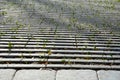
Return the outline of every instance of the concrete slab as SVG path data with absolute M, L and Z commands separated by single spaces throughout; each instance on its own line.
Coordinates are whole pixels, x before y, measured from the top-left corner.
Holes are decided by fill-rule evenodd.
M 17 72 L 13 80 L 55 80 L 55 74 L 56 72 L 52 70 L 21 70 Z
M 98 76 L 99 80 L 120 80 L 120 71 L 116 71 L 108 70 L 110 71 L 101 70 L 97 72 L 98 74 Z
M 9 69 L 0 69 L 0 80 L 12 80 L 16 71 L 17 70 Z
M 98 80 L 97 77 L 96 71 L 90 70 L 62 70 L 58 71 L 56 76 L 56 80 Z

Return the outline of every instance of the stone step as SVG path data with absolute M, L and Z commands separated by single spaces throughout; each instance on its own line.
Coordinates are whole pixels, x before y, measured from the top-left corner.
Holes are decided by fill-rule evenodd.
M 84 45 L 88 44 L 89 45 L 93 44 L 94 45 L 100 45 L 98 46 L 102 45 L 106 44 L 105 45 L 109 44 L 111 47 L 111 44 L 115 44 L 116 46 L 116 44 L 120 44 L 120 42 L 112 41 L 95 41 L 83 40 L 85 41 L 77 40 L 78 41 L 72 40 L 49 40 L 35 39 L 29 39 L 31 40 L 27 39 L 7 39 L 3 38 L 5 39 L 0 39 L 1 44 L 3 42 L 4 45 L 6 41 L 6 43 L 9 42 L 14 43 L 14 42 L 18 43 L 16 42 L 20 43 L 21 41 L 21 45 L 23 41 L 23 43 L 29 41 L 29 42 L 33 42 L 38 43 L 36 42 L 42 43 L 40 42 L 46 43 L 44 42 L 49 43 L 49 42 L 52 43 L 50 42 L 59 43 L 65 43 L 63 44 L 68 43 L 77 43 L 75 42 L 80 43 Z M 119 46 L 120 45 L 118 45 L 118 46 Z
M 92 54 L 90 53 L 95 54 L 110 54 L 110 55 L 114 54 L 118 54 L 119 55 L 120 54 L 119 51 L 109 51 L 95 50 L 97 51 L 93 50 L 50 50 L 51 53 L 57 53 L 61 54 L 59 53 L 64 54 L 66 53 L 67 55 L 67 53 L 72 54 L 82 54 L 80 53 L 85 54 Z M 24 53 L 42 53 L 40 52 L 45 53 L 49 51 L 49 49 L 1 49 L 0 47 L 0 51 L 1 53 L 4 52 L 15 53 L 16 52 L 21 53 L 19 52 Z
M 101 46 L 103 47 L 95 46 L 89 46 L 85 47 L 85 45 L 77 46 L 79 45 L 67 46 L 61 46 L 63 45 L 59 46 L 56 45 L 52 44 L 54 45 L 50 45 L 44 44 L 46 45 L 42 44 L 44 45 L 36 45 L 38 44 L 34 45 L 30 45 L 29 43 L 29 45 L 25 43 L 25 45 L 15 45 L 11 48 L 14 49 L 33 49 L 34 48 L 39 49 L 43 49 L 41 48 L 46 49 L 56 49 L 54 50 L 59 49 L 57 50 L 61 49 L 65 50 L 64 49 L 69 50 L 73 49 L 72 50 L 80 49 L 78 50 L 97 50 L 110 51 L 120 51 L 120 48 L 116 47 L 110 47 L 112 46 L 107 47 Z M 5 45 L 0 45 L 1 50 L 2 48 L 7 49 L 9 48 L 9 45 L 7 44 L 3 44 Z
M 9 68 L 22 69 L 20 68 L 25 69 L 36 69 L 45 68 L 49 68 L 56 69 L 54 68 L 65 69 L 72 69 L 70 68 L 75 69 L 91 69 L 98 70 L 102 69 L 109 70 L 120 70 L 120 66 L 115 65 L 111 66 L 103 65 L 85 65 L 77 64 L 79 65 L 76 64 L 72 65 L 72 66 L 68 64 L 69 65 L 61 64 L 48 64 L 47 66 L 44 64 L 0 64 L 0 68 Z
M 10 44 L 14 46 L 15 45 L 28 45 L 26 46 L 33 45 L 37 45 L 35 46 L 40 45 L 47 45 L 60 46 L 74 46 L 79 47 L 80 46 L 84 46 L 84 48 L 86 48 L 90 46 L 93 46 L 94 48 L 97 47 L 95 48 L 100 47 L 109 47 L 107 48 L 112 47 L 118 47 L 119 48 L 120 47 L 119 43 L 112 43 L 108 44 L 110 43 L 103 44 L 105 43 L 98 44 L 100 43 L 87 43 L 77 42 L 79 41 L 75 42 L 69 42 L 71 43 L 67 42 L 63 41 L 65 42 L 47 42 L 46 40 L 41 42 L 37 42 L 29 41 L 29 38 L 28 41 L 25 42 L 24 40 L 24 42 L 20 41 L 1 41 L 0 44 L 2 45 L 6 45 L 10 46 L 7 44 L 12 43 Z
M 26 58 L 43 58 L 41 57 L 48 58 L 46 57 L 50 56 L 48 57 L 52 59 L 53 58 L 57 59 L 56 58 L 58 59 L 65 58 L 71 59 L 69 58 L 74 59 L 96 59 L 111 60 L 119 60 L 120 59 L 120 55 L 118 55 L 112 54 L 114 55 L 106 54 L 68 54 L 70 53 L 64 54 L 55 54 L 41 53 L 29 53 L 31 54 L 27 53 L 9 53 L 11 54 L 7 53 L 2 53 L 1 52 L 0 57 L 10 58 L 14 57 L 19 58 L 21 57 Z

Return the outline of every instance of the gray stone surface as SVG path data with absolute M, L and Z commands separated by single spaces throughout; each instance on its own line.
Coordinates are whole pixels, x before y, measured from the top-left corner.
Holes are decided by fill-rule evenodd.
M 33 69 L 27 70 L 20 70 L 16 72 L 16 70 L 12 69 L 0 69 L 0 80 L 120 80 L 120 71 L 110 70 L 107 71 L 103 70 L 97 71 L 97 72 L 93 70 L 58 70 L 57 72 L 53 70 L 37 70 Z
M 17 72 L 13 80 L 55 80 L 55 74 L 56 72 L 52 70 L 21 70 Z
M 108 70 L 110 71 L 101 70 L 97 72 L 98 74 L 98 76 L 99 80 L 120 80 L 120 71 L 114 71 L 110 70 L 112 71 Z
M 56 80 L 98 80 L 97 77 L 96 71 L 90 70 L 62 70 L 58 71 L 56 76 Z
M 0 69 L 0 80 L 12 80 L 12 78 L 13 78 L 16 71 L 17 70 L 9 69 Z

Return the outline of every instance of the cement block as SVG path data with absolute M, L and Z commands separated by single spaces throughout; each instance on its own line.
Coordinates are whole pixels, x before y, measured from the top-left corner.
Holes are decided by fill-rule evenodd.
M 115 71 L 111 70 L 105 71 L 106 70 L 101 70 L 97 72 L 98 74 L 98 76 L 99 80 L 120 80 L 120 71 Z
M 97 80 L 97 76 L 96 71 L 90 70 L 62 70 L 58 71 L 56 76 L 56 80 Z
M 9 69 L 0 69 L 0 80 L 12 80 L 12 78 L 13 78 L 16 71 L 17 70 Z
M 13 80 L 54 80 L 55 78 L 55 73 L 57 72 L 50 70 L 52 71 L 48 70 L 21 70 L 17 72 Z

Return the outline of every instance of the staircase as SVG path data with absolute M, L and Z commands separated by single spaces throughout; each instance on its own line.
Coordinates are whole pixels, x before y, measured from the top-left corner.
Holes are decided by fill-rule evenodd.
M 85 69 L 102 70 L 100 69 L 109 70 L 120 70 L 120 37 L 119 33 L 112 33 L 112 32 L 108 30 L 104 30 L 100 28 L 96 29 L 92 29 L 86 28 L 77 30 L 70 30 L 67 28 L 63 28 L 55 26 L 49 26 L 44 23 L 40 25 L 35 25 L 37 24 L 32 25 L 24 24 L 25 25 L 15 22 L 17 23 L 8 23 L 0 25 L 0 68 L 15 69 L 37 69 L 41 68 L 48 69 L 56 69 L 54 70 L 63 69 Z M 31 13 L 35 12 L 29 11 L 27 12 Z M 18 13 L 20 12 L 15 12 Z M 30 19 L 33 20 L 35 19 Z

